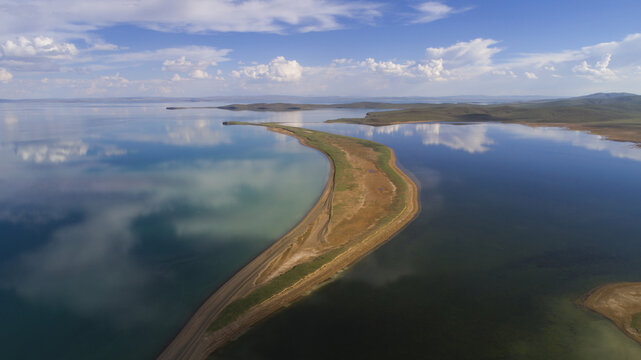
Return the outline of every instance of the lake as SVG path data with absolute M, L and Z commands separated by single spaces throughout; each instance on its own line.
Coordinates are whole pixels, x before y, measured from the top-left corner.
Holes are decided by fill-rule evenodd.
M 0 335 L 1 359 L 147 359 L 156 356 L 183 325 L 203 300 L 232 274 L 295 225 L 316 200 L 326 183 L 330 165 L 322 154 L 300 145 L 295 139 L 252 127 L 222 127 L 222 121 L 231 118 L 253 119 L 251 115 L 222 112 L 212 115 L 212 110 L 169 112 L 163 104 L 76 104 L 28 103 L 0 105 Z
M 326 183 L 329 166 L 322 154 L 300 145 L 295 139 L 254 127 L 222 126 L 223 121 L 276 121 L 378 141 L 395 149 L 399 163 L 420 183 L 422 211 L 414 222 L 378 250 L 311 295 L 270 317 L 214 356 L 221 359 L 429 358 L 466 359 L 625 359 L 641 357 L 641 348 L 606 320 L 577 306 L 574 302 L 593 287 L 611 281 L 639 281 L 641 277 L 641 191 L 641 149 L 626 143 L 612 142 L 593 135 L 559 129 L 493 124 L 414 124 L 377 127 L 321 123 L 326 119 L 362 116 L 367 110 L 329 110 L 283 113 L 230 112 L 214 110 L 165 111 L 165 104 L 98 104 L 14 103 L 0 105 L 0 306 L 2 359 L 62 358 L 67 359 L 150 359 L 157 355 L 200 304 L 216 287 L 300 220 L 315 201 Z
M 375 140 L 395 149 L 400 164 L 420 182 L 422 211 L 416 220 L 389 242 L 318 291 L 273 316 L 221 350 L 214 359 L 418 359 L 622 359 L 641 358 L 641 347 L 603 318 L 576 305 L 577 300 L 594 287 L 611 281 L 641 281 L 641 150 L 628 143 L 606 141 L 598 136 L 554 128 L 534 128 L 518 125 L 480 124 L 409 124 L 375 128 L 352 125 L 308 125 L 313 128 Z

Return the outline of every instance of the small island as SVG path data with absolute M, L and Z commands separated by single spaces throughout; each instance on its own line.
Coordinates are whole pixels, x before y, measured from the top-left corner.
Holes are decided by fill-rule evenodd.
M 586 296 L 581 302 L 585 307 L 602 315 L 610 320 L 622 331 L 631 338 L 641 344 L 641 282 L 623 282 L 621 283 L 614 283 L 605 285 L 595 289 Z
M 253 325 L 276 311 L 307 294 L 390 239 L 415 218 L 419 211 L 418 186 L 397 167 L 394 153 L 390 148 L 371 141 L 311 130 L 274 124 L 253 124 L 227 121 L 226 125 L 246 125 L 263 126 L 272 131 L 297 138 L 304 145 L 321 151 L 330 160 L 331 172 L 327 185 L 315 205 L 296 226 L 233 276 L 208 298 L 159 357 L 159 359 L 204 359 L 227 342 L 237 337 Z

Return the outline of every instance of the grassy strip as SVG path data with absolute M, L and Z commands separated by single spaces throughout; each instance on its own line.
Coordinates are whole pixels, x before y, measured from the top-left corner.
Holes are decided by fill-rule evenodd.
M 390 221 L 403 210 L 405 203 L 404 201 L 407 190 L 407 184 L 399 173 L 390 166 L 390 162 L 392 155 L 391 149 L 384 145 L 372 141 L 357 139 L 357 140 L 361 145 L 372 148 L 377 153 L 378 153 L 377 166 L 379 170 L 385 173 L 395 186 L 397 190 L 396 194 L 391 205 L 390 210 L 386 216 L 381 220 L 381 224 L 384 224 Z
M 632 315 L 631 326 L 633 328 L 639 333 L 641 333 L 641 313 L 637 313 Z
M 276 125 L 267 125 L 269 126 L 283 129 L 292 132 L 297 136 L 304 139 L 309 145 L 327 154 L 333 163 L 335 171 L 335 191 L 349 190 L 356 186 L 354 179 L 350 172 L 353 168 L 349 162 L 344 152 L 339 148 L 330 144 L 327 138 L 336 137 L 340 137 L 352 140 L 358 140 L 356 139 L 347 137 L 318 131 L 314 131 L 301 128 L 291 127 Z
M 371 148 L 378 154 L 377 163 L 377 168 L 386 174 L 396 187 L 397 191 L 388 215 L 381 220 L 381 225 L 391 221 L 405 206 L 404 202 L 407 186 L 402 177 L 389 164 L 392 154 L 388 147 L 371 141 L 339 135 L 293 127 L 284 126 L 276 124 L 260 124 L 269 127 L 278 128 L 292 132 L 298 137 L 303 139 L 307 144 L 327 154 L 334 166 L 335 174 L 334 186 L 336 191 L 347 190 L 356 185 L 353 177 L 350 173 L 353 169 L 342 149 L 331 144 L 329 138 L 339 138 L 353 142 L 359 145 Z M 299 281 L 333 259 L 345 249 L 339 248 L 317 257 L 309 262 L 297 265 L 249 294 L 245 297 L 234 301 L 225 307 L 221 313 L 209 327 L 209 331 L 215 331 L 224 327 L 234 321 L 249 309 L 259 304 Z M 228 122 L 224 125 L 255 125 L 249 123 L 237 122 Z
M 259 304 L 285 289 L 291 286 L 309 274 L 311 274 L 325 264 L 332 260 L 345 249 L 339 248 L 317 257 L 309 262 L 297 265 L 288 271 L 273 279 L 269 282 L 251 293 L 245 297 L 234 301 L 225 307 L 221 313 L 209 327 L 209 331 L 215 331 L 224 327 L 235 320 L 241 315 L 254 306 Z
M 334 162 L 336 175 L 335 189 L 338 191 L 351 188 L 353 185 L 353 179 L 346 171 L 353 169 L 347 160 L 343 151 L 328 143 L 327 138 L 332 137 L 345 139 L 366 147 L 372 148 L 378 155 L 377 164 L 378 169 L 387 175 L 390 180 L 396 187 L 397 191 L 387 215 L 381 221 L 381 225 L 393 220 L 403 209 L 405 205 L 405 196 L 407 191 L 407 185 L 401 175 L 390 166 L 390 162 L 392 155 L 391 149 L 384 145 L 372 141 L 317 131 L 313 131 L 301 128 L 283 126 L 274 124 L 268 126 L 281 128 L 292 132 L 298 136 L 304 138 L 310 145 L 327 153 Z

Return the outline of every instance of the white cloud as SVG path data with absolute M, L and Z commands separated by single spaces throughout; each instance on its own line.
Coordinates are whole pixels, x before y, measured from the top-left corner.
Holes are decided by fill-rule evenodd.
M 78 50 L 73 43 L 57 42 L 53 38 L 42 36 L 38 36 L 31 38 L 20 36 L 13 40 L 7 40 L 0 43 L 0 64 L 12 70 L 23 71 L 59 71 L 59 62 L 67 62 L 73 59 L 78 53 Z
M 616 75 L 614 71 L 608 67 L 610 63 L 612 58 L 612 54 L 606 54 L 602 60 L 596 62 L 594 66 L 589 65 L 587 61 L 583 61 L 580 65 L 575 66 L 572 70 L 576 73 L 589 79 L 598 81 L 603 80 L 607 80 L 616 79 Z
M 623 40 L 606 42 L 580 48 L 547 53 L 522 54 L 496 67 L 502 69 L 515 68 L 530 72 L 541 69 L 557 73 L 553 77 L 557 78 L 566 75 L 577 76 L 589 79 L 595 82 L 599 82 L 620 80 L 634 74 L 634 68 L 639 65 L 641 57 L 641 33 L 627 35 Z
M 518 76 L 512 70 L 508 69 L 496 69 L 498 70 L 493 70 L 491 73 L 494 75 L 506 76 L 508 77 L 515 78 Z
M 360 64 L 367 68 L 371 71 L 378 72 L 386 74 L 392 74 L 402 76 L 414 76 L 412 71 L 412 67 L 416 63 L 413 61 L 408 61 L 403 64 L 395 63 L 391 61 L 385 61 L 377 62 L 372 58 L 368 58 Z
M 115 51 L 121 49 L 118 45 L 107 43 L 101 40 L 99 40 L 93 44 L 92 45 L 90 50 L 97 51 Z
M 51 38 L 43 36 L 38 36 L 31 39 L 21 36 L 15 40 L 7 40 L 1 43 L 0 48 L 2 51 L 2 57 L 6 59 L 15 59 L 41 57 L 51 59 L 70 59 L 79 52 L 73 43 L 57 43 Z
M 4 0 L 0 14 L 0 35 L 32 33 L 42 33 L 54 31 L 76 34 L 83 34 L 96 29 L 124 23 L 134 24 L 149 29 L 162 31 L 195 33 L 216 31 L 231 32 L 298 32 L 331 30 L 341 28 L 341 20 L 348 19 L 352 21 L 359 19 L 366 21 L 378 15 L 379 4 L 364 2 L 345 3 L 334 0 L 299 0 L 294 2 L 287 0 L 188 0 L 178 1 L 156 0 L 112 0 L 107 2 L 100 0 L 58 0 L 54 2 L 47 0 Z
M 189 72 L 189 76 L 194 79 L 208 79 L 212 77 L 205 71 L 198 69 L 196 69 Z
M 529 72 L 524 72 L 525 76 L 529 79 L 538 79 L 538 76 L 536 74 Z
M 444 81 L 452 79 L 459 79 L 472 77 L 492 70 L 492 56 L 502 50 L 492 46 L 497 44 L 497 40 L 477 38 L 468 42 L 460 42 L 448 47 L 435 48 L 431 47 L 426 49 L 426 58 L 418 62 L 409 60 L 403 63 L 396 63 L 392 61 L 379 61 L 369 58 L 359 64 L 370 71 L 381 73 L 406 77 L 424 78 L 430 81 Z
M 133 52 L 113 54 L 105 57 L 105 61 L 110 63 L 121 62 L 135 62 L 162 61 L 167 70 L 171 72 L 174 67 L 185 69 L 191 69 L 195 66 L 215 66 L 217 63 L 229 60 L 226 56 L 232 51 L 229 49 L 218 49 L 214 47 L 204 46 L 184 46 L 186 47 L 168 48 L 164 48 L 151 51 Z
M 469 10 L 472 8 L 455 9 L 443 3 L 434 1 L 428 1 L 413 7 L 420 12 L 419 13 L 414 20 L 410 21 L 413 23 L 426 23 L 435 21 L 441 19 L 445 18 L 451 15 Z
M 132 80 L 112 76 L 89 79 L 65 79 L 53 76 L 46 83 L 34 80 L 14 78 L 9 86 L 0 86 L 0 97 L 15 98 L 20 97 L 73 96 L 82 97 L 88 95 L 119 96 L 197 96 L 239 93 L 254 95 L 269 93 L 310 95 L 379 96 L 400 96 L 491 93 L 502 95 L 518 93 L 525 94 L 572 95 L 601 91 L 618 91 L 641 92 L 641 35 L 633 34 L 620 41 L 608 42 L 572 50 L 565 50 L 554 53 L 520 54 L 515 57 L 497 56 L 505 50 L 497 46 L 498 40 L 479 38 L 442 47 L 427 47 L 425 57 L 421 59 L 336 59 L 325 65 L 304 66 L 297 61 L 280 56 L 266 63 L 242 63 L 228 76 L 222 76 L 222 72 L 210 64 L 226 60 L 229 50 L 210 47 L 190 47 L 163 49 L 152 51 L 101 55 L 102 59 L 111 66 L 156 65 L 157 69 L 172 70 L 171 79 L 152 79 Z M 537 75 L 538 81 L 521 81 L 529 76 Z M 208 78 L 208 81 L 180 81 L 194 78 Z
M 174 59 L 167 59 L 162 62 L 162 70 L 165 71 L 187 74 L 188 77 L 195 79 L 209 79 L 211 77 L 206 70 L 211 66 L 216 66 L 218 62 L 229 60 L 226 56 L 231 50 L 225 49 L 219 50 L 215 48 L 207 47 L 189 47 L 186 49 L 183 47 L 181 53 L 187 53 L 193 61 L 189 59 L 184 55 Z M 156 57 L 162 54 L 175 53 L 174 49 L 164 49 L 160 51 L 156 51 L 153 55 L 138 56 L 143 57 L 147 56 L 149 58 Z M 180 80 L 181 78 L 179 74 L 175 74 L 173 79 Z M 218 76 L 221 73 L 217 72 Z
M 417 64 L 417 69 L 420 73 L 426 77 L 431 80 L 446 80 L 446 77 L 450 75 L 449 71 L 444 69 L 443 63 L 443 59 L 431 59 L 428 63 L 422 64 Z
M 445 65 L 458 67 L 474 65 L 480 66 L 492 64 L 492 57 L 502 50 L 492 46 L 498 43 L 498 41 L 491 39 L 477 38 L 467 42 L 459 42 L 451 46 L 447 47 L 434 48 L 430 47 L 426 49 L 426 54 L 428 59 L 442 59 Z
M 0 68 L 0 83 L 8 83 L 13 77 L 13 75 L 5 69 L 4 68 Z
M 284 56 L 279 56 L 271 60 L 270 64 L 260 64 L 252 66 L 246 66 L 237 71 L 231 72 L 234 76 L 239 78 L 262 79 L 266 78 L 267 79 L 279 82 L 296 82 L 302 77 L 303 71 L 303 67 L 295 60 L 287 60 Z
M 169 59 L 164 61 L 162 69 L 163 71 L 178 72 L 186 72 L 193 68 L 194 64 L 190 61 L 186 60 L 185 55 L 179 58 L 174 60 Z

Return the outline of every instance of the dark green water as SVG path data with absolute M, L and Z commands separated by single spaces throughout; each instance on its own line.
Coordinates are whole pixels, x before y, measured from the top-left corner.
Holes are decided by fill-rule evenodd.
M 266 320 L 213 356 L 218 359 L 641 359 L 641 348 L 606 320 L 575 305 L 578 298 L 597 285 L 613 281 L 641 281 L 641 150 L 628 144 L 605 141 L 595 136 L 555 129 L 533 129 L 516 125 L 437 125 L 433 124 L 371 128 L 343 125 L 311 127 L 373 139 L 393 147 L 401 164 L 412 172 L 421 184 L 422 212 L 416 220 L 395 238 L 320 290 Z

